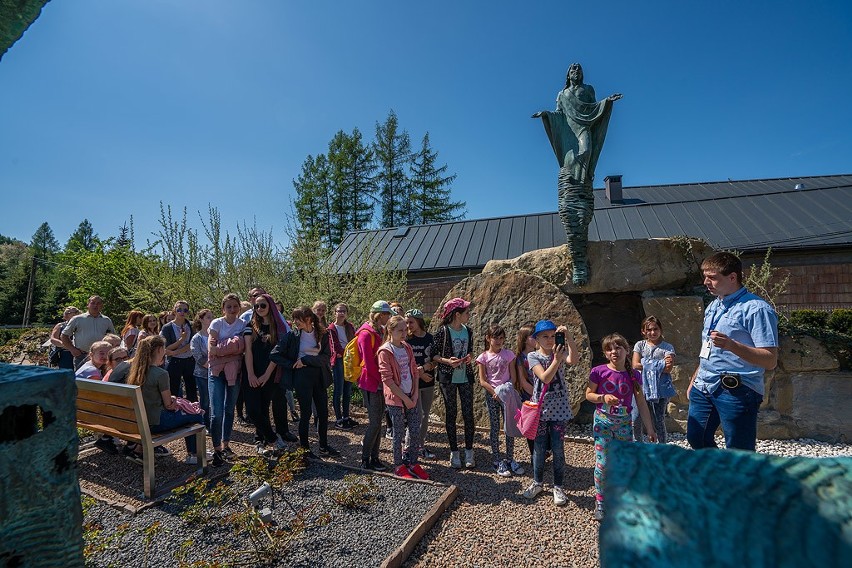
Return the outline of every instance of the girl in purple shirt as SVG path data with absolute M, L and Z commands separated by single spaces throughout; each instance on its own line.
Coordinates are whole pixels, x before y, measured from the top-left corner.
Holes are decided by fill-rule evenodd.
M 595 448 L 595 461 L 594 476 L 596 499 L 595 519 L 600 521 L 603 516 L 603 498 L 601 487 L 609 442 L 614 439 L 625 441 L 632 440 L 631 410 L 634 396 L 648 434 L 649 441 L 656 442 L 656 433 L 642 392 L 640 372 L 632 369 L 628 357 L 630 348 L 626 339 L 620 334 L 610 334 L 602 339 L 602 349 L 609 363 L 592 368 L 590 374 L 589 383 L 586 390 L 586 400 L 596 404 L 593 424 Z

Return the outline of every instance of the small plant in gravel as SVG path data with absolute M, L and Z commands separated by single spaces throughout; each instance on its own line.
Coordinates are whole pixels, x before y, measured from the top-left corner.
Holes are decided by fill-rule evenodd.
M 235 501 L 237 497 L 229 487 L 221 482 L 212 482 L 205 478 L 197 478 L 174 490 L 169 500 L 181 508 L 179 515 L 181 519 L 191 525 L 205 525 L 213 521 L 221 509 L 226 505 Z
M 231 481 L 214 483 L 204 478 L 197 478 L 174 490 L 168 501 L 180 508 L 179 517 L 190 525 L 221 528 L 231 536 L 227 543 L 203 559 L 190 560 L 193 542 L 189 539 L 183 542 L 175 555 L 179 568 L 211 568 L 223 566 L 261 566 L 273 563 L 283 555 L 289 543 L 300 537 L 304 531 L 315 526 L 322 526 L 331 522 L 331 516 L 326 513 L 311 519 L 313 507 L 299 511 L 294 510 L 294 518 L 285 525 L 268 525 L 263 522 L 257 510 L 246 501 L 242 489 L 267 482 L 276 490 L 290 482 L 306 468 L 305 450 L 283 453 L 277 460 L 269 460 L 259 456 L 239 461 L 232 466 L 229 475 Z M 240 501 L 244 501 L 242 507 L 233 508 Z
M 110 532 L 104 534 L 104 527 L 99 523 L 95 521 L 90 521 L 83 524 L 83 533 L 84 545 L 83 550 L 84 560 L 88 563 L 96 556 L 109 548 L 119 547 L 123 538 L 130 529 L 129 523 L 123 523 Z
M 306 467 L 305 455 L 306 451 L 300 448 L 292 452 L 285 452 L 275 460 L 271 460 L 258 456 L 240 461 L 233 465 L 230 472 L 235 481 L 250 484 L 256 483 L 257 481 L 270 483 L 273 488 L 280 488 L 293 480 L 296 476 L 304 471 Z
M 158 521 L 156 521 L 142 530 L 142 536 L 143 551 L 142 560 L 142 566 L 148 566 L 148 553 L 155 538 L 162 530 L 162 524 Z
M 330 497 L 336 504 L 344 508 L 351 509 L 363 507 L 375 502 L 378 489 L 372 476 L 349 474 L 344 477 L 343 486 L 340 490 L 331 492 Z

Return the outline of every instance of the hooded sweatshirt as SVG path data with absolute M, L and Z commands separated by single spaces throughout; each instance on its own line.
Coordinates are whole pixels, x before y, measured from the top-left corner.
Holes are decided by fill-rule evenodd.
M 382 343 L 382 338 L 369 321 L 365 322 L 356 332 L 359 355 L 363 363 L 358 383 L 359 388 L 366 391 L 376 393 L 381 387 L 381 378 L 379 372 L 377 357 L 378 350 Z

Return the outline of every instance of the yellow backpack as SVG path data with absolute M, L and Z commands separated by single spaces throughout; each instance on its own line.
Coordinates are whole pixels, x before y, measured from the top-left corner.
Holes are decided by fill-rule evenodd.
M 359 330 L 355 335 L 355 337 L 346 344 L 343 354 L 343 371 L 344 379 L 349 382 L 357 383 L 360 377 L 364 362 L 361 357 L 358 348 L 357 342 L 359 333 L 367 330 Z M 374 344 L 375 338 L 370 333 L 371 345 L 371 349 L 374 348 Z

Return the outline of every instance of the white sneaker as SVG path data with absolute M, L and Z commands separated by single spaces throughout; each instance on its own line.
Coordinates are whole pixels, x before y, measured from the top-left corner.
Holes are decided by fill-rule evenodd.
M 562 488 L 558 486 L 553 486 L 553 498 L 555 506 L 564 506 L 567 502 L 567 498 Z
M 288 448 L 286 442 L 282 439 L 280 435 L 278 435 L 275 442 L 274 443 L 276 449 L 281 450 Z
M 516 461 L 514 459 L 510 461 L 510 468 L 512 473 L 519 476 L 524 474 L 525 472 L 524 468 Z
M 462 468 L 462 465 L 460 457 L 460 453 L 457 449 L 456 451 L 451 451 L 450 460 L 450 466 L 453 468 L 458 469 Z
M 266 445 L 260 442 L 259 442 L 257 443 L 256 444 L 256 452 L 258 455 L 266 457 L 272 453 L 266 446 Z
M 543 491 L 543 487 L 541 483 L 532 482 L 528 488 L 523 492 L 523 496 L 528 499 L 533 499 L 537 496 Z
M 465 468 L 474 468 L 476 464 L 475 465 L 474 451 L 471 449 L 465 449 Z
M 498 476 L 505 477 L 511 477 L 512 474 L 506 461 L 502 461 L 498 462 L 495 462 L 495 468 Z
M 190 465 L 198 465 L 198 456 L 193 454 L 188 454 L 186 458 L 184 459 L 184 463 Z M 206 452 L 207 462 L 209 463 L 213 456 L 213 453 L 209 451 Z

